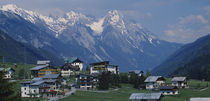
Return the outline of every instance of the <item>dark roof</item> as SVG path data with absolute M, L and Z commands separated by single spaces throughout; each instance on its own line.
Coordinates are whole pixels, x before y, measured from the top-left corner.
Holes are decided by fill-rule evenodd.
M 92 75 L 86 74 L 79 74 L 80 77 L 92 77 Z
M 82 63 L 82 61 L 77 57 L 72 57 L 68 60 L 66 61 L 69 63 L 79 62 Z
M 132 93 L 130 97 L 128 98 L 131 100 L 135 100 L 136 99 L 137 100 L 142 99 L 146 100 L 151 99 L 160 99 L 161 97 L 161 93 Z
M 56 80 L 45 80 L 43 81 L 49 83 L 56 82 Z
M 44 68 L 48 66 L 49 65 L 39 65 L 41 66 L 37 66 L 30 69 L 31 70 L 39 70 Z
M 186 77 L 172 77 L 174 78 L 170 81 L 185 81 L 186 79 Z
M 68 70 L 70 69 L 71 70 L 79 71 L 80 70 L 79 66 L 74 66 L 69 63 L 65 63 L 61 68 L 61 69 Z
M 31 81 L 23 81 L 25 82 L 21 82 L 21 84 L 29 84 L 33 82 Z
M 59 77 L 61 75 L 59 74 L 47 74 L 42 77 L 45 79 L 55 79 Z
M 89 65 L 108 65 L 109 63 L 109 61 L 104 61 L 100 62 L 92 63 Z
M 159 86 L 159 89 L 162 90 L 166 90 L 179 89 L 175 86 Z

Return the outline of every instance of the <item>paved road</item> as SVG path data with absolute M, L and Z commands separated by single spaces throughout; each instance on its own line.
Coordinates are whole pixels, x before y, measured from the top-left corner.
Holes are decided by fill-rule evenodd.
M 66 92 L 64 96 L 60 95 L 58 95 L 55 97 L 51 97 L 47 100 L 50 101 L 56 101 L 60 99 L 62 99 L 71 95 L 71 94 L 76 92 L 76 90 L 73 86 L 71 89 L 71 91 L 67 92 Z

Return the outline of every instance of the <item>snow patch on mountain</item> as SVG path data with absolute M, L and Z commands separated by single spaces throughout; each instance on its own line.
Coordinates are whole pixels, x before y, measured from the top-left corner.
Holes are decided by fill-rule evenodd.
M 99 22 L 94 22 L 90 24 L 85 24 L 88 26 L 98 35 L 99 35 L 103 32 L 103 28 L 104 18 L 102 18 L 97 21 Z

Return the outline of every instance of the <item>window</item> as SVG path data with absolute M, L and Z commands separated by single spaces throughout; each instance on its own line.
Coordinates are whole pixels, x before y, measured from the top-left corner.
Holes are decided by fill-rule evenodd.
M 26 91 L 25 94 L 26 96 Z
M 26 88 L 23 89 L 26 90 Z
M 34 93 L 36 93 L 36 90 L 34 90 Z

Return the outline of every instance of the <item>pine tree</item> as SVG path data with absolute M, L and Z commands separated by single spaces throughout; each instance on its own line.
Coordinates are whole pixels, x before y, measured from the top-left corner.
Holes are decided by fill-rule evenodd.
M 152 76 L 151 75 L 151 74 L 150 70 L 147 70 L 146 77 Z
M 13 85 L 14 87 L 14 83 L 10 83 L 7 79 L 4 79 L 4 73 L 2 70 L 0 73 L 0 101 L 19 101 L 20 100 L 20 96 L 16 93 L 15 93 L 14 89 Z
M 102 72 L 101 75 L 98 76 L 99 84 L 99 89 L 102 90 L 108 90 L 109 89 L 110 77 L 110 72 Z
M 86 68 L 86 73 L 90 74 L 88 73 L 90 73 L 90 69 L 87 65 Z

